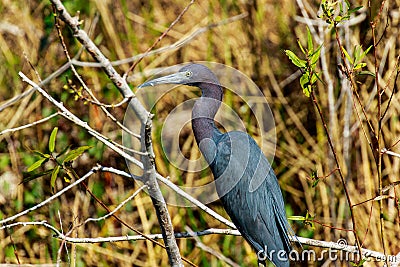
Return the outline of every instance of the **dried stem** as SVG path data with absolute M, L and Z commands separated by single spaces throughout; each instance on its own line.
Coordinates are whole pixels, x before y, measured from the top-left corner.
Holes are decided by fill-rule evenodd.
M 131 66 L 124 75 L 123 77 L 126 81 L 126 77 L 130 74 L 129 73 L 133 71 L 136 66 L 141 62 L 143 58 L 147 56 L 150 51 L 163 39 L 174 26 L 175 24 L 179 22 L 182 17 L 187 11 L 194 2 L 194 0 L 191 0 L 190 2 L 182 11 L 177 17 L 163 33 L 156 40 L 145 52 L 142 57 L 141 57 L 133 64 Z
M 17 131 L 18 131 L 35 126 L 36 125 L 43 123 L 61 114 L 58 112 L 56 112 L 42 119 L 40 119 L 31 123 L 17 127 L 14 128 L 6 129 L 0 132 L 0 136 L 9 133 L 13 133 Z
M 359 251 L 360 255 L 362 255 L 361 246 L 359 238 L 357 232 L 356 222 L 354 214 L 352 202 L 345 182 L 338 158 L 329 133 L 325 120 L 320 107 L 313 91 L 311 91 L 311 97 L 313 102 L 316 107 L 322 122 L 328 141 L 331 150 L 334 157 L 335 162 L 338 169 L 337 171 L 338 171 L 345 194 L 347 201 L 349 205 L 350 211 L 353 227 L 353 231 L 356 242 L 357 247 Z
M 381 130 L 382 126 L 382 113 L 381 109 L 382 105 L 382 96 L 383 92 L 382 88 L 379 84 L 379 74 L 377 53 L 377 49 L 378 43 L 376 39 L 376 34 L 375 30 L 377 25 L 377 23 L 381 16 L 382 12 L 384 6 L 386 1 L 383 0 L 381 4 L 379 12 L 373 21 L 371 17 L 370 25 L 372 34 L 373 44 L 374 65 L 375 69 L 375 85 L 377 89 L 378 106 L 377 117 L 377 131 L 376 135 L 377 141 L 376 147 L 374 148 L 377 155 L 375 158 L 375 162 L 377 167 L 378 181 L 378 192 L 381 196 L 383 187 L 382 178 L 382 154 L 380 153 L 381 149 L 381 142 L 382 134 Z M 384 223 L 383 204 L 383 200 L 381 199 L 379 200 L 380 222 L 380 229 L 381 241 L 384 254 L 386 255 L 386 248 L 384 232 L 384 228 L 385 222 Z M 369 6 L 371 6 L 369 0 Z

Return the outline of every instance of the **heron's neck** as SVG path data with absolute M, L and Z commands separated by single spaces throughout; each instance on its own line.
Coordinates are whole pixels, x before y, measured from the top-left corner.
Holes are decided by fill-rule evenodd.
M 212 139 L 214 132 L 220 133 L 218 129 L 215 126 L 214 122 L 214 118 L 220 106 L 222 99 L 222 89 L 220 86 L 212 84 L 202 84 L 198 86 L 202 89 L 202 96 L 194 105 L 192 112 L 192 126 L 196 141 L 199 144 L 203 139 L 207 138 Z

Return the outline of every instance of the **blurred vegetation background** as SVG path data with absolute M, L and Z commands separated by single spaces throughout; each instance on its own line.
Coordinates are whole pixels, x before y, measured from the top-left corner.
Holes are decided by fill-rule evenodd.
M 320 119 L 310 99 L 303 94 L 298 81 L 301 73 L 286 57 L 284 49 L 299 52 L 297 40 L 306 41 L 306 25 L 303 17 L 308 13 L 317 32 L 313 32 L 314 38 L 324 44 L 323 83 L 319 83 L 316 94 L 331 133 L 353 204 L 370 200 L 378 195 L 378 177 L 373 155 L 355 112 L 349 86 L 338 67 L 340 60 L 334 34 L 317 16 L 320 2 L 307 0 L 289 1 L 254 0 L 250 1 L 196 1 L 156 48 L 168 46 L 203 28 L 240 14 L 247 14 L 244 18 L 212 27 L 191 39 L 181 47 L 145 57 L 128 78 L 133 91 L 156 68 L 197 60 L 218 62 L 234 67 L 250 77 L 262 89 L 275 117 L 277 145 L 273 166 L 282 187 L 288 215 L 312 215 L 314 220 L 307 223 L 292 221 L 294 232 L 299 236 L 335 242 L 341 237 L 354 244 L 354 234 L 340 229 L 352 229 L 347 201 L 335 166 Z M 81 128 L 58 116 L 43 124 L 9 134 L 0 135 L 0 220 L 41 202 L 53 194 L 49 175 L 24 183 L 22 173 L 39 158 L 31 150 L 47 151 L 48 139 L 54 127 L 59 127 L 56 144 L 58 151 L 69 145 L 73 147 L 87 145 L 94 146 L 72 165 L 78 175 L 83 175 L 97 163 L 127 170 L 124 160 Z M 18 1 L 0 0 L 0 104 L 28 89 L 18 76 L 18 70 L 30 77 L 37 77 L 28 60 L 43 79 L 67 62 L 55 28 L 52 7 L 48 1 Z M 189 1 L 110 1 L 102 0 L 80 1 L 62 1 L 71 14 L 79 14 L 83 28 L 111 61 L 128 58 L 143 52 L 158 38 L 185 7 Z M 376 53 L 381 85 L 385 88 L 382 106 L 386 107 L 393 89 L 395 91 L 383 123 L 383 146 L 389 148 L 400 139 L 399 113 L 400 109 L 399 85 L 395 83 L 396 60 L 400 50 L 399 32 L 400 0 L 386 2 L 376 28 L 376 35 L 381 38 Z M 66 245 L 76 254 L 76 266 L 168 266 L 168 259 L 164 250 L 148 241 Z M 17 263 L 17 256 L 21 263 L 55 263 L 61 242 L 53 238 L 49 230 L 41 227 L 25 226 L 0 231 L 0 263 Z M 106 212 L 82 187 L 76 187 L 51 203 L 22 217 L 20 221 L 47 221 L 57 228 L 66 231 L 86 218 L 103 216 Z M 69 89 L 81 86 L 68 69 L 44 87 L 49 93 L 95 129 L 114 140 L 121 141 L 121 130 L 96 105 L 88 104 Z M 55 108 L 37 92 L 0 112 L 0 131 L 30 123 L 56 112 Z M 131 180 L 107 173 L 99 173 L 88 179 L 88 189 L 112 210 L 138 188 Z M 356 44 L 366 48 L 373 44 L 369 21 L 377 15 L 381 6 L 381 1 L 372 1 L 369 10 L 367 1 L 351 1 L 352 7 L 365 6 L 354 15 L 360 20 L 339 30 L 344 45 L 351 54 Z M 364 248 L 382 251 L 378 201 L 369 201 L 354 207 L 358 230 Z M 199 239 L 216 253 L 221 253 L 241 266 L 255 265 L 257 260 L 249 245 L 239 236 L 209 235 Z M 143 233 L 160 233 L 157 218 L 148 195 L 144 191 L 117 214 L 126 222 Z M 385 194 L 391 197 L 384 200 L 384 239 L 387 254 L 398 254 L 400 246 L 398 187 L 393 187 Z M 194 231 L 225 226 L 198 209 L 169 206 L 175 232 L 184 232 L 187 225 Z M 100 101 L 108 104 L 117 103 L 123 98 L 100 68 L 77 67 L 78 71 Z M 209 173 L 182 173 L 170 166 L 159 143 L 154 142 L 158 171 L 180 185 L 190 186 L 212 180 Z M 200 266 L 229 266 L 226 262 L 198 247 L 194 239 L 178 239 L 181 255 Z M 90 223 L 74 232 L 73 237 L 93 237 L 135 234 L 112 218 L 98 223 Z M 377 99 L 373 76 L 357 76 L 360 97 L 373 124 L 377 125 Z M 385 154 L 383 159 L 383 187 L 399 180 L 399 158 Z M 71 57 L 79 53 L 81 46 L 65 25 L 61 23 L 64 39 Z M 187 155 L 192 158 L 200 155 L 189 130 L 182 133 L 182 144 L 189 148 Z M 324 261 L 300 263 L 312 266 L 349 265 L 345 262 L 329 263 L 326 257 Z M 376 72 L 372 49 L 366 59 L 366 69 Z M 108 109 L 122 122 L 126 106 Z M 246 126 L 257 141 L 256 121 L 244 120 L 250 122 Z M 208 206 L 228 217 L 217 200 Z M 68 185 L 61 175 L 56 182 L 56 191 Z M 81 51 L 78 61 L 93 61 L 86 51 Z M 120 64 L 115 67 L 122 74 L 131 64 Z M 233 100 L 228 103 L 238 111 L 242 102 Z M 314 170 L 321 178 L 317 185 L 311 177 Z M 159 134 L 159 123 L 155 123 L 154 136 Z M 400 144 L 391 149 L 399 154 Z M 68 261 L 67 253 L 63 253 L 62 260 Z M 383 264 L 366 263 L 367 267 Z

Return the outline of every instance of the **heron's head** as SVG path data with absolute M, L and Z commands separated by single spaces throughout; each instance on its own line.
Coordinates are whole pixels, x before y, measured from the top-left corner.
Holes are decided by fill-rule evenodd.
M 199 87 L 202 89 L 208 85 L 216 85 L 220 88 L 220 84 L 215 74 L 207 67 L 200 64 L 192 63 L 183 67 L 176 73 L 158 78 L 148 81 L 139 86 L 139 88 L 150 86 L 154 86 L 160 84 L 182 84 L 186 85 Z

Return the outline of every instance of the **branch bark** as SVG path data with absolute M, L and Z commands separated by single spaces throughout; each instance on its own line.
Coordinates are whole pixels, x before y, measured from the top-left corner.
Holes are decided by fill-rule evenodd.
M 53 5 L 56 9 L 60 17 L 70 28 L 77 39 L 85 48 L 97 62 L 102 63 L 102 68 L 123 96 L 125 98 L 131 99 L 129 106 L 134 112 L 141 122 L 141 137 L 142 151 L 152 151 L 151 138 L 146 138 L 146 134 L 152 136 L 147 129 L 151 130 L 151 115 L 134 95 L 126 82 L 113 67 L 110 61 L 105 57 L 97 46 L 92 41 L 84 30 L 80 29 L 80 23 L 77 17 L 72 17 L 65 8 L 61 1 L 57 0 L 50 0 Z M 165 201 L 163 201 L 163 197 L 157 182 L 153 156 L 151 152 L 141 156 L 144 172 L 142 179 L 148 187 L 149 192 L 152 198 L 162 232 L 167 251 L 169 258 L 170 266 L 183 266 L 182 260 L 179 251 L 175 238 L 171 221 Z

